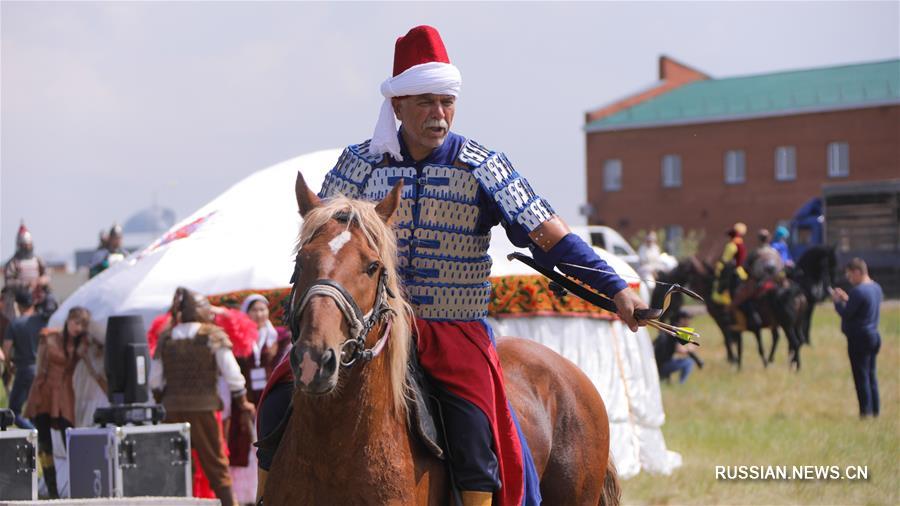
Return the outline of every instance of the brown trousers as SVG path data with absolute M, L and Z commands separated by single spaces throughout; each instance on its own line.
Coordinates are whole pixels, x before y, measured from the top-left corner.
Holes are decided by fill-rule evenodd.
M 230 500 L 232 482 L 228 467 L 228 460 L 225 455 L 222 443 L 222 435 L 214 412 L 170 411 L 166 415 L 166 422 L 173 423 L 190 423 L 191 447 L 197 451 L 201 467 L 209 482 L 211 487 L 222 502 L 227 504 L 222 495 L 228 495 Z

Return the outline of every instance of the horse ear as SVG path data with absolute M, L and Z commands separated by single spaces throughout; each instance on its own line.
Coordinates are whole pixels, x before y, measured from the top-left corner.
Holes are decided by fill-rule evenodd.
M 389 223 L 394 214 L 399 206 L 403 185 L 403 181 L 401 178 L 394 186 L 388 195 L 380 202 L 376 206 L 376 211 L 385 223 Z
M 322 204 L 318 196 L 309 189 L 301 173 L 298 170 L 295 186 L 295 192 L 297 200 L 299 212 L 302 217 L 305 217 L 308 212 Z

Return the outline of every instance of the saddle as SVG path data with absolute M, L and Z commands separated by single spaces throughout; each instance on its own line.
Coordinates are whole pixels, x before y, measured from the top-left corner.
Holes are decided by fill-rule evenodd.
M 407 405 L 409 414 L 408 421 L 409 427 L 412 432 L 435 457 L 442 460 L 446 460 L 446 452 L 444 446 L 446 439 L 443 435 L 444 426 L 440 412 L 439 404 L 433 393 L 433 388 L 430 381 L 418 361 L 417 353 L 412 349 L 408 365 L 407 384 L 409 395 L 407 399 Z M 291 404 L 273 431 L 259 440 L 254 446 L 274 451 L 279 445 L 289 424 L 293 408 Z
M 419 363 L 416 351 L 412 350 L 408 364 L 407 384 L 410 396 L 407 402 L 410 415 L 409 422 L 414 433 L 432 454 L 443 461 L 445 457 L 443 430 L 444 428 L 443 419 L 440 413 L 440 406 L 433 392 L 433 386 Z

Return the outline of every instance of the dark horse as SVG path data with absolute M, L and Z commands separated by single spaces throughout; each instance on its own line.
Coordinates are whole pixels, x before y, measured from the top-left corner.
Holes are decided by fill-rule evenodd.
M 411 309 L 403 299 L 396 271 L 396 238 L 388 223 L 399 205 L 401 182 L 378 204 L 338 197 L 321 203 L 298 174 L 296 190 L 299 208 L 304 221 L 299 241 L 289 319 L 295 344 L 290 356 L 295 374 L 292 414 L 265 484 L 264 503 L 268 506 L 315 504 L 448 504 L 452 495 L 444 463 L 432 455 L 407 426 L 406 375 L 411 339 Z M 545 347 L 524 339 L 502 338 L 496 346 L 503 365 L 509 401 L 516 410 L 540 477 L 544 503 L 580 505 L 619 504 L 619 490 L 614 468 L 609 460 L 609 424 L 604 403 L 588 378 L 575 365 Z
M 800 286 L 808 302 L 806 309 L 802 315 L 803 342 L 810 345 L 810 330 L 813 311 L 816 304 L 828 298 L 831 290 L 838 276 L 838 266 L 834 247 L 826 246 L 811 246 L 797 261 L 794 268 L 788 276 Z
M 799 370 L 800 362 L 799 348 L 802 342 L 803 320 L 807 305 L 804 294 L 796 284 L 789 283 L 768 292 L 762 297 L 756 300 L 763 324 L 758 327 L 735 326 L 729 308 L 713 301 L 712 292 L 715 275 L 713 268 L 695 257 L 682 260 L 671 272 L 659 274 L 658 281 L 665 283 L 678 283 L 689 287 L 700 294 L 706 302 L 707 311 L 723 333 L 728 361 L 735 364 L 740 370 L 742 360 L 743 344 L 741 334 L 744 330 L 752 332 L 756 338 L 760 357 L 765 367 L 774 360 L 774 355 L 780 335 L 779 328 L 783 330 L 788 340 L 790 363 Z M 659 307 L 668 286 L 659 283 L 655 288 L 651 300 L 651 307 Z M 772 348 L 766 356 L 761 333 L 762 328 L 769 328 L 773 336 Z M 669 309 L 668 317 L 673 318 L 682 303 L 680 294 L 674 294 Z

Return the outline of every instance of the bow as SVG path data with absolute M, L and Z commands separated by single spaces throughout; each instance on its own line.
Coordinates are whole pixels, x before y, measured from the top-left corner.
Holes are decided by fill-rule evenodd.
M 558 296 L 562 296 L 569 292 L 586 301 L 609 312 L 618 313 L 617 308 L 613 300 L 581 284 L 553 269 L 546 268 L 537 263 L 533 258 L 518 252 L 513 252 L 506 257 L 510 260 L 519 260 L 551 280 L 550 289 Z M 683 344 L 693 343 L 700 346 L 696 339 L 700 336 L 693 328 L 676 326 L 668 324 L 659 320 L 668 308 L 673 293 L 681 293 L 702 302 L 703 298 L 694 292 L 677 284 L 672 284 L 664 297 L 663 307 L 659 309 L 650 308 L 646 309 L 635 309 L 634 314 L 635 319 L 670 335 Z

